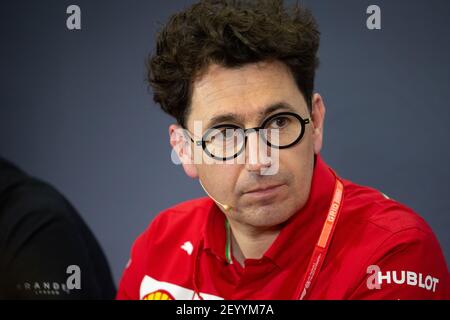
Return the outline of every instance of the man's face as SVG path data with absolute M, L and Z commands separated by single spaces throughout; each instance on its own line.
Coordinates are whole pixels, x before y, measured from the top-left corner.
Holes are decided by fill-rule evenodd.
M 286 221 L 305 204 L 309 196 L 314 164 L 315 145 L 314 123 L 305 125 L 305 133 L 301 141 L 289 148 L 278 150 L 278 168 L 275 174 L 269 175 L 262 174 L 262 170 L 268 165 L 258 161 L 248 161 L 252 154 L 254 159 L 258 159 L 258 140 L 256 132 L 249 134 L 246 148 L 242 155 L 245 159 L 240 165 L 236 160 L 223 163 L 206 164 L 204 160 L 202 164 L 194 164 L 196 173 L 206 189 L 214 199 L 232 207 L 231 213 L 224 212 L 231 219 L 237 222 L 256 227 L 274 227 Z M 305 119 L 310 117 L 305 99 L 299 90 L 288 68 L 282 62 L 265 62 L 254 64 L 249 64 L 237 69 L 231 69 L 212 64 L 203 76 L 194 82 L 191 108 L 186 125 L 189 132 L 194 132 L 194 121 L 201 121 L 204 131 L 214 125 L 225 124 L 237 125 L 243 128 L 259 127 L 265 119 L 276 113 L 287 111 L 296 113 Z M 286 106 L 267 113 L 268 108 L 281 103 Z M 211 123 L 211 119 L 217 118 L 227 114 L 218 122 Z M 193 145 L 193 152 L 201 152 L 201 147 Z

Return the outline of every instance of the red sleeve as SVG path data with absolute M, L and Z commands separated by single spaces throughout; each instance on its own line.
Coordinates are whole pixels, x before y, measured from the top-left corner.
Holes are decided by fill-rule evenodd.
M 411 228 L 394 234 L 384 241 L 369 260 L 367 264 L 366 276 L 355 291 L 351 294 L 350 299 L 399 299 L 403 300 L 428 299 L 450 299 L 450 282 L 449 274 L 443 254 L 438 242 L 433 234 L 417 228 Z
M 145 272 L 144 268 L 144 264 L 145 254 L 148 243 L 147 236 L 148 232 L 146 231 L 137 238 L 134 243 L 131 250 L 131 255 L 129 260 L 122 275 L 120 282 L 118 291 L 116 297 L 117 300 L 140 300 L 140 295 L 139 293 L 140 289 L 140 283 L 143 277 Z

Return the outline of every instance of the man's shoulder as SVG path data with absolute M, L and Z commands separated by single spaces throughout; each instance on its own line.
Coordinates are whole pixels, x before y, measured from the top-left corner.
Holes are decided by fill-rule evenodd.
M 448 274 L 445 259 L 437 239 L 432 230 L 424 219 L 412 209 L 373 188 L 356 184 L 344 179 L 344 205 L 330 250 L 331 256 L 339 257 L 328 262 L 336 267 L 330 269 L 335 273 L 337 267 L 341 275 L 336 281 L 335 287 L 347 291 L 341 294 L 351 294 L 351 298 L 376 297 L 375 293 L 381 294 L 387 292 L 385 296 L 381 295 L 380 298 L 408 298 L 421 297 L 423 293 L 430 294 L 429 290 L 417 291 L 415 286 L 411 292 L 411 286 L 395 286 L 385 291 L 376 291 L 367 290 L 366 285 L 368 274 L 368 266 L 378 266 L 383 272 L 397 270 L 399 275 L 404 270 L 427 276 L 432 275 L 440 279 L 439 296 L 448 288 Z M 433 298 L 434 294 L 426 297 Z M 395 291 L 401 289 L 406 291 Z
M 212 200 L 207 197 L 193 199 L 179 203 L 162 211 L 155 217 L 154 221 L 160 224 L 165 223 L 171 224 L 176 223 L 184 223 L 188 222 L 193 223 L 203 223 L 209 211 L 214 204 Z
M 169 239 L 173 240 L 188 235 L 192 237 L 198 237 L 202 232 L 207 222 L 208 214 L 214 203 L 211 199 L 204 197 L 186 201 L 173 206 L 162 211 L 154 218 L 144 233 L 148 237 L 152 238 L 154 240 L 160 240 Z
M 425 220 L 417 213 L 412 209 L 396 200 L 391 198 L 382 192 L 374 188 L 357 184 L 345 179 L 345 186 L 346 188 L 344 202 L 346 209 L 346 219 L 352 224 L 369 227 L 377 229 L 383 234 L 388 236 L 400 232 L 407 230 L 414 230 L 429 234 L 433 234 L 433 232 Z
M 48 226 L 50 222 L 55 223 L 63 223 L 69 225 L 80 219 L 76 211 L 62 194 L 50 184 L 46 182 L 28 175 L 10 163 L 0 159 L 0 176 L 5 177 L 0 184 L 0 229 L 5 230 L 18 230 L 29 232 L 33 232 L 37 230 L 43 231 L 42 226 L 44 225 Z
M 164 210 L 157 214 L 145 230 L 135 240 L 131 250 L 131 256 L 135 272 L 141 276 L 148 273 L 150 269 L 157 274 L 165 273 L 161 268 L 169 261 L 174 261 L 178 258 L 177 263 L 184 264 L 189 263 L 189 258 L 202 236 L 207 220 L 209 212 L 214 203 L 210 198 L 200 198 L 183 202 Z M 155 256 L 159 262 L 155 264 Z M 178 254 L 185 252 L 189 254 Z

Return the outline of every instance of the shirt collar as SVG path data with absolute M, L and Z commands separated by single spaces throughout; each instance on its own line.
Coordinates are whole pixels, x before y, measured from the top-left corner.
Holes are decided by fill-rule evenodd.
M 305 250 L 312 250 L 318 238 L 331 201 L 335 185 L 336 178 L 335 174 L 320 157 L 321 156 L 317 154 L 314 168 L 309 197 L 305 205 L 290 218 L 274 242 L 265 253 L 263 258 L 266 258 L 276 265 L 281 268 L 288 263 L 296 256 L 295 252 L 305 252 Z M 225 225 L 226 221 L 226 217 L 216 204 L 211 200 L 206 227 L 203 234 L 204 242 L 204 249 L 209 250 L 220 259 L 224 261 L 228 261 L 226 256 L 227 240 L 227 234 Z

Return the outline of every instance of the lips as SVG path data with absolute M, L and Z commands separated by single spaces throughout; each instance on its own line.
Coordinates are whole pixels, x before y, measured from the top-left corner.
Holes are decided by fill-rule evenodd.
M 261 186 L 260 186 L 256 188 L 250 190 L 246 192 L 245 193 L 245 194 L 260 193 L 264 193 L 272 191 L 279 187 L 283 185 L 284 184 L 273 184 L 275 185 Z

